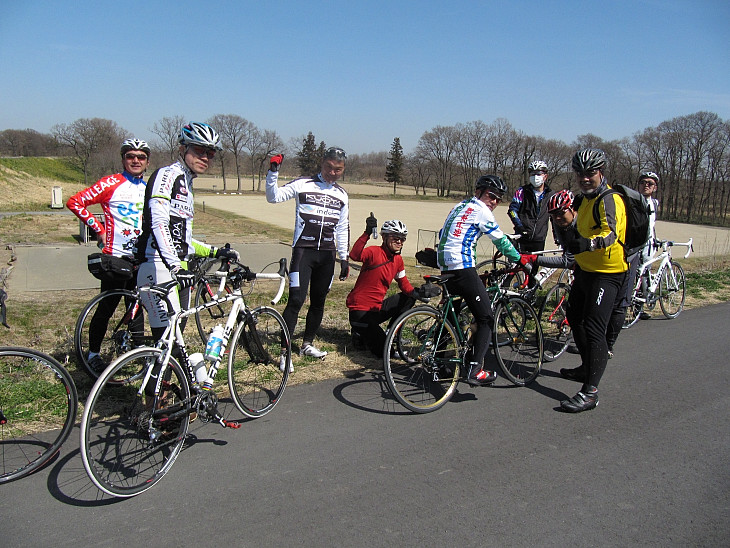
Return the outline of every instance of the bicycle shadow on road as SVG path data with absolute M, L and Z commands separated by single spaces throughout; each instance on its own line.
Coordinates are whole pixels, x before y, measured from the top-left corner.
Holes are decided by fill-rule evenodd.
M 350 407 L 372 413 L 396 415 L 409 415 L 416 414 L 405 408 L 392 396 L 383 372 L 375 371 L 363 371 L 349 374 L 351 379 L 336 386 L 333 390 L 334 397 L 342 403 Z M 457 389 L 449 403 L 455 403 L 478 400 L 476 395 L 470 392 L 462 392 Z
M 49 493 L 60 502 L 73 506 L 82 507 L 99 507 L 114 504 L 128 500 L 127 498 L 115 497 L 104 493 L 95 486 L 87 474 L 82 462 L 80 449 L 75 449 L 61 458 L 57 458 L 57 462 L 49 470 L 49 474 L 46 482 Z M 188 433 L 180 455 L 197 444 L 227 445 L 228 441 L 210 438 L 199 438 L 193 433 Z M 70 438 L 79 437 L 78 426 L 72 432 Z

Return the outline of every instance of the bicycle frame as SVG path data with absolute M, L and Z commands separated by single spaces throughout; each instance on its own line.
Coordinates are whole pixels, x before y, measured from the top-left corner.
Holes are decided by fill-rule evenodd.
M 241 314 L 248 311 L 240 286 L 228 293 L 225 286 L 228 278 L 228 271 L 216 271 L 215 275 L 220 277 L 220 288 L 214 299 L 196 307 L 179 310 L 172 315 L 166 329 L 155 347 L 164 350 L 160 370 L 155 383 L 154 396 L 159 397 L 167 368 L 175 345 L 178 347 L 183 363 L 179 364 L 187 371 L 188 379 L 196 400 L 203 394 L 211 393 L 215 378 L 228 346 L 230 338 L 240 319 Z M 210 364 L 206 378 L 201 384 L 197 382 L 194 369 L 189 360 L 180 324 L 183 319 L 227 301 L 234 301 L 224 328 L 220 355 Z M 280 280 L 279 288 L 275 297 L 271 300 L 271 304 L 276 304 L 283 294 L 285 283 L 286 259 L 281 259 L 279 273 L 251 273 L 251 280 L 260 279 Z M 158 295 L 165 300 L 168 310 L 172 308 L 169 299 L 170 292 L 178 286 L 176 280 L 156 286 L 144 286 L 139 288 L 140 293 L 146 291 Z M 153 368 L 148 366 L 138 392 L 138 397 L 142 397 L 152 376 Z M 216 416 L 217 421 L 224 426 L 232 426 L 224 421 L 222 417 Z
M 647 290 L 648 294 L 641 297 L 633 297 L 640 302 L 648 302 L 647 296 L 656 294 L 661 280 L 661 275 L 666 267 L 671 263 L 671 253 L 670 248 L 674 246 L 687 246 L 687 251 L 683 258 L 687 258 L 693 249 L 692 244 L 693 240 L 691 237 L 688 241 L 683 243 L 668 241 L 662 241 L 661 246 L 662 252 L 658 255 L 641 264 L 638 272 L 634 292 L 641 288 L 642 276 L 647 275 L 649 279 Z M 658 262 L 660 263 L 655 274 L 652 273 L 650 266 Z M 676 283 L 676 280 L 671 280 Z

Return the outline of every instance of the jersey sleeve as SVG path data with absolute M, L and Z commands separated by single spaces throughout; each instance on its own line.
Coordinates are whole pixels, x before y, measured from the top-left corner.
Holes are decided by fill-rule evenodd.
M 334 234 L 338 258 L 341 260 L 348 260 L 348 255 L 350 234 L 349 221 L 349 205 L 346 198 L 345 202 L 340 212 L 340 218 L 334 230 Z
M 369 238 L 369 233 L 364 233 L 357 239 L 350 252 L 349 257 L 354 261 L 359 262 L 363 262 L 363 253 L 366 244 Z
M 268 171 L 266 179 L 266 198 L 268 203 L 279 203 L 295 197 L 298 189 L 297 184 L 298 179 L 287 184 L 281 187 L 278 186 L 278 172 Z
M 104 231 L 104 227 L 93 214 L 86 207 L 93 204 L 102 204 L 109 201 L 110 197 L 113 193 L 114 184 L 109 184 L 103 179 L 98 181 L 94 185 L 75 194 L 67 200 L 66 207 L 97 234 Z

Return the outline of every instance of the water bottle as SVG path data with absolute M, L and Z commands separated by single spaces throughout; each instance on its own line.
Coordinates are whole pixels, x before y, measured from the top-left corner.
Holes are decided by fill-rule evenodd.
M 202 353 L 197 352 L 190 355 L 188 359 L 195 373 L 195 377 L 197 382 L 201 384 L 205 381 L 207 377 L 207 372 L 204 357 Z
M 222 341 L 224 330 L 222 325 L 218 324 L 213 329 L 210 334 L 206 345 L 205 354 L 205 358 L 210 361 L 213 362 L 217 361 L 220 356 L 222 345 Z

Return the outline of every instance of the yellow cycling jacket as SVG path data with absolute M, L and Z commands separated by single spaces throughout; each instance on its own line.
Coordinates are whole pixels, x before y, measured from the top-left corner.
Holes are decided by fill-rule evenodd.
M 603 198 L 598 208 L 600 224 L 597 228 L 593 213 L 594 203 L 598 196 L 591 199 L 583 197 L 577 212 L 577 230 L 581 236 L 594 241 L 594 250 L 581 253 L 575 255 L 576 262 L 582 270 L 587 272 L 616 273 L 625 272 L 628 268 L 623 246 L 619 241 L 625 241 L 626 233 L 626 212 L 624 202 L 620 195 L 613 193 Z M 602 185 L 600 190 L 604 191 L 609 185 Z

